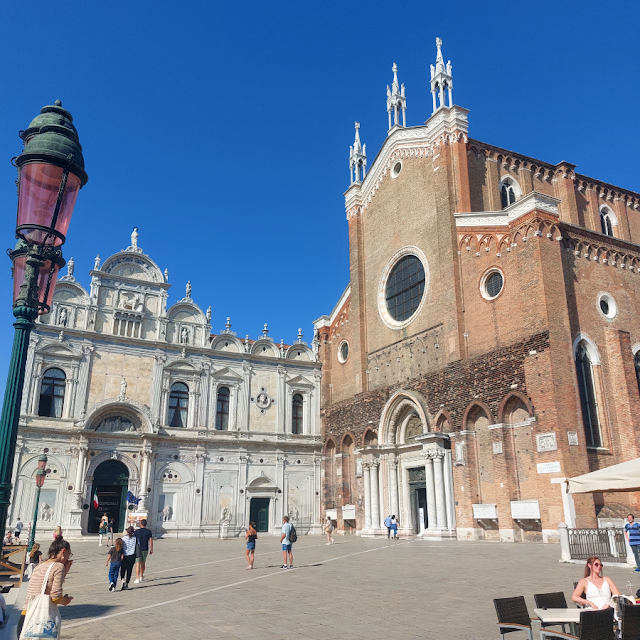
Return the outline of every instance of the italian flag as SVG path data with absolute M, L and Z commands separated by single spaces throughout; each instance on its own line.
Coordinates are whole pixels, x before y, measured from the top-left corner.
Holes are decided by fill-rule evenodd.
M 94 509 L 98 509 L 99 505 L 99 499 L 98 501 L 97 491 L 94 491 L 93 502 Z

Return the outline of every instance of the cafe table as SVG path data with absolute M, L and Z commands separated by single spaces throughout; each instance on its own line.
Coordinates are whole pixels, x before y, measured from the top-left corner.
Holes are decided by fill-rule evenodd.
M 536 609 L 533 610 L 542 623 L 554 623 L 558 624 L 567 623 L 571 625 L 571 635 L 578 635 L 577 630 L 577 626 L 580 621 L 580 613 L 582 610 L 577 608 L 555 609 Z

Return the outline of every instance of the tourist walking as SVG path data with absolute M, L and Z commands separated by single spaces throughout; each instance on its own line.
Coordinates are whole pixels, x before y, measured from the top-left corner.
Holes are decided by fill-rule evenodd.
M 124 557 L 121 562 L 120 575 L 122 582 L 121 590 L 127 590 L 132 574 L 132 572 L 136 557 L 136 548 L 137 540 L 134 534 L 134 530 L 133 526 L 129 526 L 126 531 L 127 535 L 123 536 L 122 541 Z
M 640 524 L 635 522 L 633 513 L 627 516 L 628 521 L 625 525 L 625 534 L 634 556 L 636 563 L 635 571 L 640 573 Z
M 17 544 L 20 544 L 20 540 L 19 540 L 21 532 L 24 526 L 22 521 L 20 517 L 18 517 L 18 519 L 14 528 L 14 537 L 17 541 Z
M 283 558 L 283 564 L 281 568 L 285 569 L 289 568 L 293 568 L 293 560 L 292 545 L 294 541 L 290 538 L 294 537 L 295 528 L 289 521 L 289 516 L 283 516 L 283 522 L 281 538 Z M 288 560 L 289 566 L 286 565 Z
M 113 539 L 114 541 L 114 531 L 115 525 L 114 520 L 112 517 L 109 521 L 107 528 L 107 546 L 110 546 L 109 543 L 114 544 Z
M 40 563 L 42 554 L 39 543 L 34 543 L 34 544 L 28 558 L 29 562 L 25 575 L 28 578 L 30 578 L 34 569 L 36 565 Z
M 398 522 L 395 515 L 391 515 L 391 531 L 393 539 L 398 539 L 397 530 L 398 532 Z
M 255 558 L 255 551 L 257 536 L 258 538 L 255 522 L 251 521 L 250 520 L 249 525 L 245 535 L 246 543 L 246 553 L 245 553 L 248 565 L 247 568 L 249 570 L 253 569 L 254 562 Z
M 332 535 L 334 528 L 331 518 L 327 515 L 326 521 L 324 527 L 325 532 L 327 536 L 327 545 L 333 544 L 334 540 Z
M 387 529 L 388 534 L 387 535 L 388 539 L 390 538 L 391 532 L 391 515 L 389 515 L 384 519 L 384 524 Z
M 109 591 L 116 590 L 118 575 L 124 556 L 122 538 L 118 538 L 113 546 L 110 548 L 105 566 L 109 565 L 109 570 L 108 574 L 110 586 L 109 587 Z
M 106 514 L 102 516 L 99 525 L 99 532 L 98 530 L 99 537 L 99 546 L 102 546 L 102 542 L 103 536 L 106 536 L 108 528 L 108 518 Z
M 133 584 L 137 584 L 143 581 L 146 564 L 147 555 L 153 554 L 153 538 L 152 533 L 147 527 L 147 520 L 143 518 L 140 522 L 140 528 L 135 531 L 135 536 L 138 543 L 138 547 L 136 555 L 136 579 Z
M 621 595 L 618 589 L 611 579 L 602 575 L 603 567 L 601 560 L 597 557 L 591 557 L 587 559 L 584 576 L 578 583 L 572 597 L 572 601 L 584 606 L 585 609 L 597 610 L 609 608 L 612 595 Z
M 37 565 L 34 570 L 28 585 L 24 607 L 17 628 L 17 636 L 20 638 L 31 598 L 40 594 L 44 586 L 44 594 L 50 595 L 53 605 L 67 606 L 73 598 L 66 594 L 63 595 L 63 583 L 73 563 L 71 549 L 68 542 L 60 537 L 53 541 L 48 550 L 48 560 Z M 50 637 L 59 639 L 61 622 L 57 613 L 58 627 Z M 26 628 L 24 637 L 30 637 Z

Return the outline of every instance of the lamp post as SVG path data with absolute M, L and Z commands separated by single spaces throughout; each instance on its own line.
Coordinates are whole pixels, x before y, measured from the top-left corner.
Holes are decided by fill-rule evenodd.
M 36 494 L 35 505 L 31 530 L 27 548 L 27 553 L 30 553 L 34 545 L 37 520 L 41 489 L 46 478 L 46 465 L 48 460 L 47 455 L 43 454 L 38 457 L 38 468 L 36 472 Z
M 59 269 L 65 264 L 60 247 L 64 243 L 78 192 L 87 181 L 82 150 L 71 114 L 57 100 L 53 106 L 45 106 L 25 131 L 19 133 L 24 143 L 23 153 L 13 160 L 18 170 L 18 203 L 16 236 L 18 243 L 9 256 L 13 262 L 14 298 L 13 308 L 15 332 L 0 422 L 0 535 L 3 539 L 12 489 L 11 482 L 29 338 L 36 317 L 49 312 Z

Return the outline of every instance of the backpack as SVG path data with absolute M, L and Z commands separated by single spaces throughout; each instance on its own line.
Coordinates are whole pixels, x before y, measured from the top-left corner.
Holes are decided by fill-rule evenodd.
M 294 543 L 297 542 L 297 533 L 295 528 L 292 523 L 291 525 L 290 523 L 290 530 L 288 538 L 289 538 L 290 543 Z

